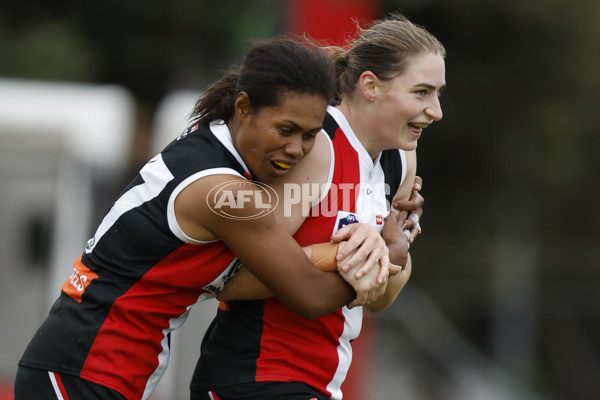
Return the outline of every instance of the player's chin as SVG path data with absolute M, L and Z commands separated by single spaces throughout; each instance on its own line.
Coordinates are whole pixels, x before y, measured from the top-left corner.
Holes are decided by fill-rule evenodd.
M 418 140 L 414 139 L 415 140 L 404 140 L 396 144 L 398 145 L 394 147 L 400 149 L 407 151 L 412 151 L 416 149 L 418 144 Z
M 273 168 L 269 168 L 260 173 L 254 174 L 258 181 L 267 184 L 278 184 L 287 173 L 289 171 L 281 171 Z

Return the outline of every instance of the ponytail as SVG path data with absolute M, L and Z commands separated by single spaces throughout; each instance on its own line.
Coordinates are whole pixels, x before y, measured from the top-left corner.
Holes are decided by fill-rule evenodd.
M 238 92 L 237 85 L 239 78 L 239 72 L 233 71 L 227 74 L 209 88 L 203 96 L 196 102 L 195 107 L 190 116 L 191 123 L 206 124 L 214 120 L 221 119 L 225 121 L 229 120 L 232 116 L 236 97 Z
M 347 50 L 337 46 L 330 46 L 324 48 L 335 68 L 336 82 L 336 93 L 333 105 L 339 104 L 340 100 L 340 94 L 348 91 L 346 87 L 347 85 L 346 80 L 347 80 L 349 60 L 349 54 Z

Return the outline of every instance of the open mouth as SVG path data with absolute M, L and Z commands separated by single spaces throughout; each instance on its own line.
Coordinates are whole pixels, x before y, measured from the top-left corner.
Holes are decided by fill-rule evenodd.
M 423 129 L 427 128 L 427 126 L 426 124 L 414 123 L 408 123 L 408 126 L 411 132 L 412 132 L 416 135 L 420 135 L 422 133 Z
M 285 163 L 276 161 L 271 161 L 272 165 L 278 170 L 285 171 L 292 167 L 292 165 L 290 164 Z

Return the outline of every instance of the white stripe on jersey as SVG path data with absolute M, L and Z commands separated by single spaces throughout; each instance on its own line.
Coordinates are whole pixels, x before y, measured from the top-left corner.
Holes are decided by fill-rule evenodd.
M 166 370 L 168 366 L 170 357 L 170 351 L 169 338 L 168 334 L 182 326 L 187 319 L 191 310 L 192 306 L 188 306 L 185 311 L 180 316 L 169 319 L 169 327 L 164 329 L 163 330 L 163 338 L 161 341 L 161 345 L 163 349 L 158 355 L 158 365 L 154 372 L 151 374 L 146 383 L 145 389 L 141 400 L 148 400 L 152 394 Z
M 210 123 L 210 130 L 214 135 L 229 151 L 243 167 L 246 172 L 250 174 L 250 170 L 246 165 L 241 156 L 234 147 L 232 139 L 231 134 L 225 122 L 221 120 L 217 120 Z
M 332 392 L 330 400 L 342 400 L 342 394 L 341 386 L 345 379 L 352 360 L 352 349 L 350 341 L 358 337 L 361 331 L 363 315 L 363 307 L 356 307 L 349 310 L 345 305 L 342 309 L 345 319 L 343 332 L 339 339 L 339 344 L 337 348 L 339 362 L 335 373 L 332 379 L 327 386 L 327 391 Z
M 105 217 L 95 233 L 94 237 L 87 242 L 85 250 L 87 254 L 91 253 L 98 242 L 102 237 L 114 224 L 122 215 L 131 210 L 156 197 L 174 177 L 164 162 L 160 153 L 153 158 L 140 170 L 140 174 L 145 182 L 130 189 L 118 199 Z
M 175 211 L 175 200 L 180 193 L 188 186 L 199 179 L 209 176 L 216 175 L 232 175 L 241 177 L 245 179 L 245 178 L 232 168 L 214 168 L 210 169 L 204 170 L 190 176 L 181 182 L 173 191 L 170 196 L 167 208 L 167 215 L 169 227 L 172 233 L 178 238 L 184 242 L 192 244 L 203 244 L 215 242 L 221 239 L 217 239 L 208 241 L 203 241 L 192 238 L 183 231 L 177 221 Z
M 53 388 L 58 400 L 64 400 L 64 399 L 61 392 L 57 382 L 56 380 L 55 373 L 51 371 L 48 371 L 49 377 Z

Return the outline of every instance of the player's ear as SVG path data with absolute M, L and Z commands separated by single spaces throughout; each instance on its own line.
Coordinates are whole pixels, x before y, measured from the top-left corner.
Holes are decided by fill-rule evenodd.
M 364 71 L 359 78 L 359 86 L 364 97 L 369 101 L 374 101 L 377 94 L 377 89 L 379 80 L 372 71 Z
M 234 114 L 241 120 L 242 120 L 251 114 L 251 101 L 248 95 L 244 90 L 238 93 L 235 101 L 234 110 Z

